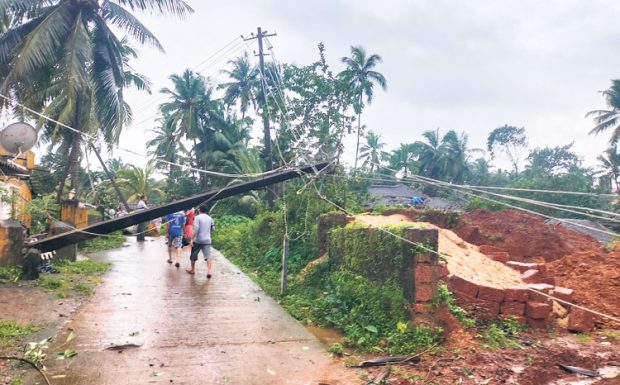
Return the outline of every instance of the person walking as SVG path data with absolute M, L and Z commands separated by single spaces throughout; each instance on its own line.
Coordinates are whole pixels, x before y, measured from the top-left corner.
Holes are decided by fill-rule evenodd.
M 185 214 L 186 218 L 186 222 L 184 230 L 184 236 L 190 239 L 190 240 L 193 239 L 194 232 L 193 229 L 195 214 L 194 208 L 190 208 L 192 209 L 187 210 Z
M 175 267 L 179 267 L 180 265 L 181 250 L 183 246 L 182 242 L 183 234 L 183 229 L 186 219 L 185 215 L 182 210 L 168 215 L 165 219 L 166 221 L 166 227 L 168 250 L 168 258 L 167 262 L 171 264 L 173 263 L 172 256 L 172 251 L 174 247 L 176 250 Z
M 137 226 L 137 241 L 140 242 L 144 242 L 145 240 L 146 229 L 147 223 L 143 222 L 145 223 L 139 223 Z M 137 205 L 137 209 L 138 211 L 148 209 L 148 204 L 147 206 L 148 201 L 147 197 L 144 195 L 140 195 L 140 199 Z
M 214 221 L 207 213 L 208 210 L 206 205 L 201 205 L 199 208 L 199 215 L 195 216 L 193 228 L 194 232 L 191 245 L 190 262 L 191 260 L 191 268 L 185 270 L 190 274 L 195 274 L 195 263 L 198 258 L 198 254 L 202 251 L 205 261 L 207 261 L 207 277 L 209 280 L 212 276 L 211 240 L 211 234 L 215 228 Z

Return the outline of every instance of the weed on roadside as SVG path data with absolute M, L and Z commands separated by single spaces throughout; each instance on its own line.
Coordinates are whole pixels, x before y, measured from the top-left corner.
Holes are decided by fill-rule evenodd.
M 79 248 L 80 251 L 87 254 L 121 247 L 126 241 L 126 237 L 122 233 L 121 231 L 117 231 L 101 237 L 98 237 L 85 241 Z
M 514 318 L 508 318 L 491 323 L 482 333 L 477 336 L 483 340 L 483 346 L 492 349 L 498 349 L 506 347 L 519 348 L 520 346 L 516 339 L 521 331 L 523 330 L 523 326 Z
M 589 334 L 585 333 L 579 333 L 575 335 L 575 337 L 576 341 L 581 344 L 589 344 L 593 342 L 592 338 Z
M 448 309 L 452 315 L 453 315 L 461 322 L 463 326 L 467 328 L 471 328 L 476 326 L 476 319 L 470 316 L 467 311 L 458 305 L 453 295 L 449 290 L 447 284 L 441 283 L 438 287 L 438 293 L 434 300 L 435 306 L 445 305 Z
M 88 259 L 80 261 L 72 262 L 64 261 L 54 264 L 54 267 L 61 273 L 52 275 L 42 275 L 36 282 L 42 287 L 53 292 L 57 298 L 68 298 L 76 295 L 87 296 L 92 294 L 94 287 L 101 282 L 101 275 L 108 271 L 111 265 L 110 263 Z
M 23 323 L 19 323 L 14 320 L 6 320 L 2 319 L 4 320 L 0 320 L 0 346 L 6 347 L 8 346 L 12 346 L 20 340 L 27 336 L 40 330 L 42 328 L 37 325 Z
M 17 282 L 21 277 L 21 267 L 17 266 L 13 266 L 9 267 L 0 266 L 0 283 L 9 282 Z

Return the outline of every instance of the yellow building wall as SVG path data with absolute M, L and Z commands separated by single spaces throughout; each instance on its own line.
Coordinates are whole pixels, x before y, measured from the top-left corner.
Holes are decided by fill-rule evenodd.
M 19 195 L 14 201 L 15 202 L 12 215 L 15 219 L 19 220 L 29 227 L 31 226 L 32 218 L 28 210 L 28 206 L 32 199 L 32 193 L 29 185 L 26 181 L 13 177 L 0 177 L 0 181 L 15 187 L 12 192 Z

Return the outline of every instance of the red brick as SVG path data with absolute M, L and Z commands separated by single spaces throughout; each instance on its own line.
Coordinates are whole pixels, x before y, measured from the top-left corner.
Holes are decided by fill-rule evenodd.
M 493 301 L 499 303 L 501 303 L 504 299 L 504 290 L 499 288 L 484 286 L 480 286 L 477 297 L 483 300 Z
M 423 315 L 429 314 L 431 309 L 429 304 L 419 303 L 417 303 L 413 305 L 413 310 L 415 314 L 425 314 Z
M 459 291 L 454 291 L 454 294 L 457 299 L 458 304 L 464 308 L 469 313 L 476 318 L 481 319 L 488 320 L 497 318 L 499 311 L 499 303 L 495 302 L 482 300 Z
M 499 262 L 504 263 L 508 262 L 509 258 L 509 254 L 506 252 L 487 252 L 489 253 L 484 253 L 487 257 L 495 261 Z
M 547 277 L 545 278 L 544 278 L 539 282 L 543 283 L 548 284 L 552 286 L 555 286 L 555 278 L 551 277 Z
M 496 252 L 506 252 L 506 250 L 496 246 L 488 245 L 481 245 L 479 246 L 478 247 L 479 251 L 484 254 Z
M 513 316 L 523 316 L 525 313 L 525 303 L 519 302 L 505 302 L 500 305 L 500 312 L 502 315 Z
M 556 286 L 549 294 L 561 300 L 572 302 L 573 294 L 573 290 L 568 288 Z M 561 305 L 566 306 L 566 303 Z
M 528 326 L 532 329 L 544 329 L 547 327 L 548 323 L 546 319 L 537 319 L 527 318 L 527 322 Z
M 568 325 L 567 329 L 572 332 L 586 332 L 592 330 L 594 326 L 594 315 L 591 313 L 581 309 L 573 307 L 570 312 L 568 318 Z
M 479 286 L 475 284 L 460 277 L 454 275 L 451 276 L 449 281 L 451 290 L 461 292 L 473 297 L 477 297 Z
M 514 261 L 507 261 L 506 265 L 522 273 L 528 270 L 538 270 L 542 272 L 546 272 L 546 267 L 544 264 L 538 263 L 526 263 Z
M 436 285 L 429 283 L 417 283 L 416 281 L 415 288 L 415 302 L 427 302 L 431 301 L 436 293 Z
M 521 278 L 524 282 L 529 283 L 537 283 L 541 282 L 541 280 L 545 278 L 543 274 L 538 270 L 530 269 L 521 274 Z
M 526 286 L 537 291 L 529 290 L 529 298 L 531 301 L 542 302 L 550 304 L 552 303 L 552 299 L 536 292 L 536 291 L 544 293 L 549 294 L 553 288 L 553 286 L 542 283 L 537 284 L 530 284 Z
M 505 295 L 504 301 L 508 302 L 521 302 L 526 303 L 529 298 L 529 290 L 525 288 L 506 288 L 508 289 L 504 289 Z
M 439 271 L 439 278 L 444 278 L 448 276 L 449 276 L 450 273 L 448 268 L 447 265 L 448 264 L 443 263 L 439 265 L 440 270 Z
M 429 264 L 435 262 L 435 254 L 431 253 L 422 252 L 415 255 L 415 260 L 416 264 Z
M 430 265 L 419 265 L 415 267 L 415 282 L 426 283 L 435 282 L 437 279 L 438 273 L 438 267 Z
M 551 313 L 552 307 L 547 303 L 532 301 L 528 301 L 526 308 L 526 314 L 528 318 L 535 319 L 547 319 Z

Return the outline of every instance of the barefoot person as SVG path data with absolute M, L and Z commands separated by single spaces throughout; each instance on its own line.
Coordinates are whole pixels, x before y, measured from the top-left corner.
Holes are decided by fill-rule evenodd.
M 183 246 L 182 242 L 183 234 L 183 227 L 185 223 L 186 219 L 184 213 L 180 211 L 169 215 L 165 217 L 167 224 L 166 224 L 168 239 L 168 258 L 167 262 L 172 264 L 172 249 L 175 248 L 176 252 L 175 267 L 179 267 L 180 265 L 181 250 Z
M 200 214 L 194 218 L 194 235 L 192 241 L 190 258 L 191 262 L 191 268 L 186 270 L 189 274 L 195 274 L 195 263 L 198 257 L 199 252 L 202 251 L 205 261 L 207 261 L 207 278 L 210 279 L 212 275 L 211 243 L 211 232 L 214 231 L 214 220 L 207 214 L 208 208 L 204 205 L 199 207 Z

